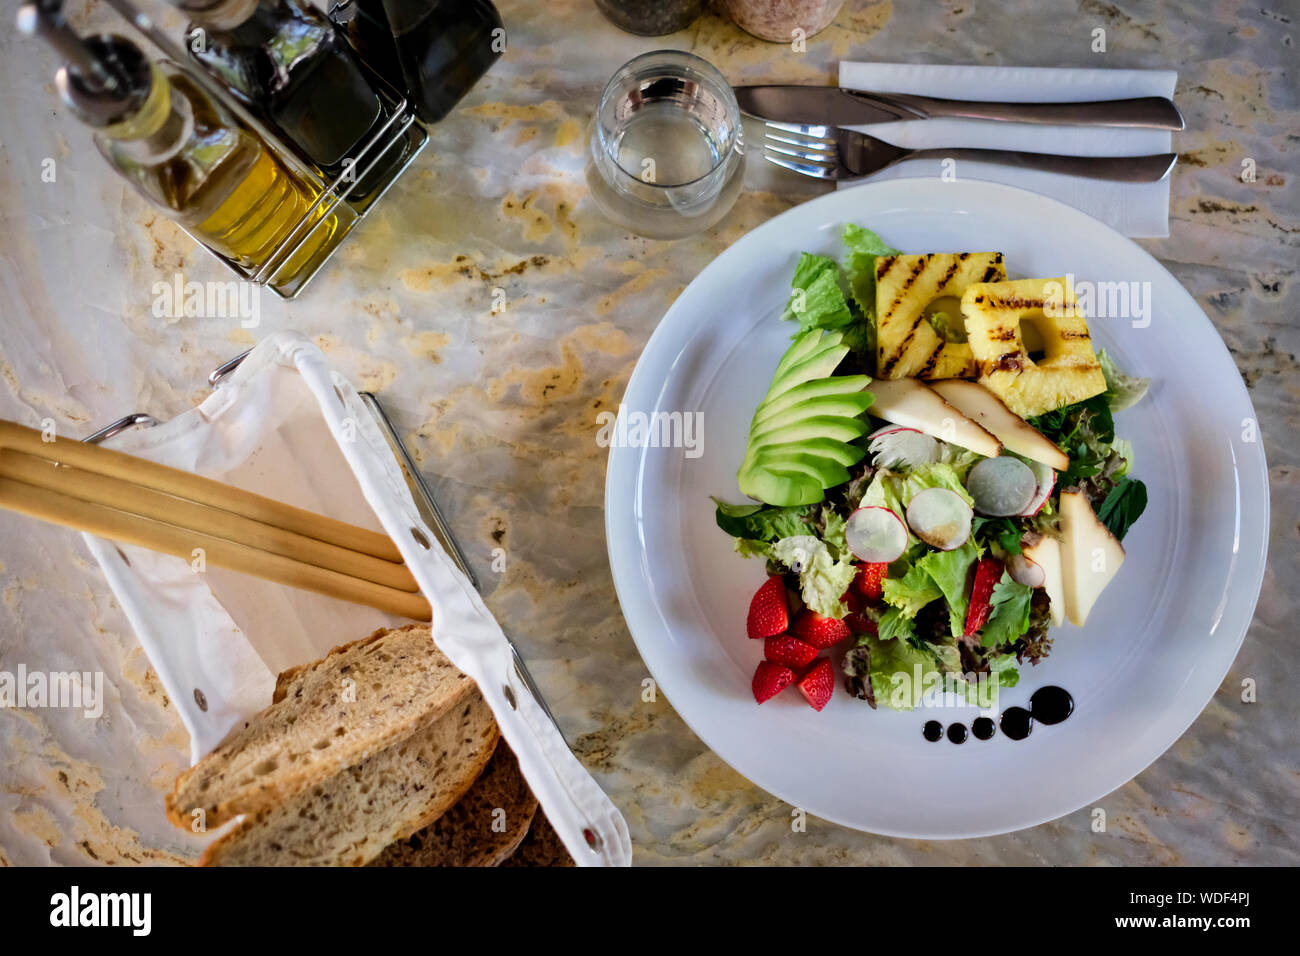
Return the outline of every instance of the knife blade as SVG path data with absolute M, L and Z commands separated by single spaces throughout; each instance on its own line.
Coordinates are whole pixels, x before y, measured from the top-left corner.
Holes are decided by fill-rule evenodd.
M 833 87 L 799 85 L 758 85 L 735 87 L 736 98 L 743 112 L 766 121 L 829 126 L 859 126 L 903 120 L 947 117 L 1035 124 L 1128 127 L 1180 130 L 1186 125 L 1173 102 L 1160 96 L 1081 102 L 1037 103 L 1007 103 L 944 99 L 913 94 L 869 92 Z
M 856 91 L 833 87 L 798 85 L 755 85 L 735 87 L 735 93 L 742 112 L 767 121 L 845 126 L 867 125 L 905 119 L 920 118 L 919 114 L 880 102 Z

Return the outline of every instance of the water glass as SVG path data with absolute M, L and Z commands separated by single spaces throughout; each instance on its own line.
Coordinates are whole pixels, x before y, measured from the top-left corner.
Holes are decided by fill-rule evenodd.
M 607 84 L 591 126 L 586 178 L 595 203 L 610 220 L 639 235 L 662 239 L 678 238 L 712 227 L 732 208 L 743 185 L 743 144 L 740 111 L 732 89 L 717 69 L 700 57 L 680 51 L 656 51 L 636 57 L 618 70 Z

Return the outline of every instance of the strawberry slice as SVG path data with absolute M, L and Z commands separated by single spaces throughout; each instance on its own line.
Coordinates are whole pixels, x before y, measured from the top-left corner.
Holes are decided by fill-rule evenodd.
M 977 563 L 963 635 L 968 638 L 974 636 L 988 619 L 991 610 L 990 599 L 995 585 L 1001 578 L 1003 571 L 1003 564 L 995 558 L 985 557 Z
M 762 639 L 783 633 L 789 625 L 789 614 L 787 598 L 783 580 L 780 576 L 773 575 L 760 587 L 751 600 L 747 618 L 747 631 L 749 639 Z
M 868 633 L 874 636 L 878 634 L 878 627 L 875 621 L 868 614 L 855 612 L 845 616 L 844 621 L 853 635 Z
M 865 598 L 870 601 L 879 601 L 883 595 L 883 581 L 886 576 L 888 568 L 888 563 L 882 562 L 860 564 L 853 583 L 856 590 Z
M 791 630 L 794 635 L 818 649 L 828 648 L 849 637 L 851 633 L 848 625 L 842 620 L 823 616 L 807 607 L 796 616 Z
M 807 671 L 797 682 L 798 688 L 813 709 L 820 712 L 832 697 L 836 681 L 832 663 L 829 658 L 822 658 Z
M 764 660 L 759 663 L 752 681 L 752 690 L 756 701 L 760 704 L 770 699 L 792 683 L 795 678 L 795 672 L 788 666 Z
M 801 670 L 810 664 L 818 654 L 818 648 L 787 634 L 765 638 L 764 656 L 769 661 Z

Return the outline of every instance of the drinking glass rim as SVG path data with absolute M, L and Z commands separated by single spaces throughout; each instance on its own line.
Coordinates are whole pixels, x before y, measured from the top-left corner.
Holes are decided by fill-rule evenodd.
M 642 53 L 625 62 L 611 76 L 603 90 L 593 119 L 602 154 L 608 158 L 617 171 L 645 186 L 654 189 L 679 189 L 697 184 L 714 175 L 726 164 L 737 145 L 741 131 L 741 112 L 731 85 L 716 67 L 706 59 L 688 51 L 668 49 L 661 49 Z M 622 166 L 620 162 L 610 154 L 601 118 L 601 114 L 616 80 L 626 71 L 642 60 L 665 55 L 680 57 L 700 65 L 692 67 L 706 73 L 712 73 L 725 92 L 724 103 L 729 117 L 735 116 L 724 149 L 720 151 L 720 159 L 705 173 L 690 181 L 670 184 L 646 181 Z

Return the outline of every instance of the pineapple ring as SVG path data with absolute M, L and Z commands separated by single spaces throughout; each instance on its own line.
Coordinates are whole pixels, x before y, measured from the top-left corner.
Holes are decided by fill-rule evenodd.
M 968 344 L 944 340 L 925 317 L 926 310 L 935 300 L 947 297 L 960 299 L 967 288 L 975 283 L 1006 279 L 1002 253 L 979 253 L 900 255 L 877 258 L 876 263 L 877 377 L 888 379 L 912 377 L 939 379 L 976 376 L 977 365 Z
M 962 306 L 969 346 L 978 365 L 979 381 L 1024 419 L 1097 395 L 1106 390 L 1105 378 L 1092 346 L 1089 329 L 1067 277 L 1051 279 L 1029 279 L 970 285 L 962 297 Z M 1031 358 L 1022 333 L 1022 322 L 1032 323 L 1032 328 L 1042 336 L 1044 357 L 1036 362 Z

